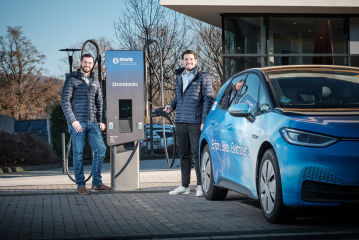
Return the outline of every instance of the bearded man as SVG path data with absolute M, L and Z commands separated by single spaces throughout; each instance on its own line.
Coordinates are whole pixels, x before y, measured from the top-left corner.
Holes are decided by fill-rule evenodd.
M 175 99 L 163 109 L 168 113 L 176 109 L 175 125 L 176 123 L 176 131 L 179 147 L 181 166 L 182 184 L 174 190 L 169 192 L 170 195 L 185 194 L 189 194 L 190 190 L 189 186 L 190 182 L 191 164 L 191 151 L 195 164 L 195 168 L 197 179 L 196 197 L 203 197 L 203 191 L 201 181 L 201 176 L 199 162 L 199 140 L 204 123 L 214 101 L 213 92 L 212 81 L 209 75 L 201 68 L 196 66 L 197 62 L 197 55 L 194 51 L 186 50 L 182 55 L 182 65 L 185 67 L 176 70 L 175 92 Z
M 97 78 L 92 71 L 94 66 L 94 59 L 91 54 L 85 54 L 81 57 L 80 68 L 76 71 L 71 73 L 67 78 L 64 85 L 61 100 L 61 105 L 66 118 L 73 145 L 73 161 L 74 171 L 77 187 L 78 194 L 87 195 L 89 193 L 85 186 L 83 163 L 83 150 L 86 137 L 93 151 L 92 174 L 92 189 L 96 191 L 112 191 L 114 188 L 106 186 L 102 182 L 101 171 L 102 165 L 106 151 L 106 148 L 101 133 L 106 127 L 103 114 L 103 102 L 100 84 Z

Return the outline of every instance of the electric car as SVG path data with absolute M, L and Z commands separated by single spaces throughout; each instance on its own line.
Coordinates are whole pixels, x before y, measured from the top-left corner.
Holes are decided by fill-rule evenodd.
M 254 199 L 259 199 L 263 214 L 270 223 L 283 222 L 295 219 L 295 212 L 302 207 L 335 206 L 349 202 L 359 202 L 359 68 L 337 66 L 299 65 L 250 69 L 239 73 L 230 78 L 221 88 L 205 122 L 200 139 L 200 156 L 202 185 L 205 198 L 209 200 L 222 200 L 226 198 L 228 189 L 243 193 Z

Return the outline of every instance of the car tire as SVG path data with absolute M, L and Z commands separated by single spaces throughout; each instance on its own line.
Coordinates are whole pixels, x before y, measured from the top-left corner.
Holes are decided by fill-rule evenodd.
M 214 181 L 213 172 L 212 161 L 209 147 L 210 146 L 206 145 L 203 150 L 201 154 L 201 179 L 203 192 L 203 196 L 208 200 L 223 200 L 227 197 L 228 189 L 222 188 L 214 185 Z
M 282 189 L 281 178 L 279 166 L 276 154 L 275 155 L 274 149 L 268 149 L 263 156 L 260 166 L 258 183 L 258 187 L 259 191 L 258 196 L 260 200 L 260 203 L 263 214 L 267 221 L 271 223 L 281 223 L 294 221 L 296 216 L 290 209 L 289 207 L 285 206 L 283 202 Z

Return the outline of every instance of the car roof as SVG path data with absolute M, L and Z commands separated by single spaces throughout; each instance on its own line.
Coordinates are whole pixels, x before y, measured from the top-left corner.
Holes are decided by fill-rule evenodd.
M 258 68 L 249 69 L 246 71 L 251 70 L 259 70 L 263 72 L 264 73 L 268 73 L 280 71 L 292 71 L 299 70 L 297 71 L 309 70 L 313 70 L 324 71 L 322 70 L 329 71 L 337 71 L 358 72 L 358 76 L 359 74 L 359 68 L 355 67 L 342 66 L 332 65 L 285 65 L 283 66 L 277 66 Z

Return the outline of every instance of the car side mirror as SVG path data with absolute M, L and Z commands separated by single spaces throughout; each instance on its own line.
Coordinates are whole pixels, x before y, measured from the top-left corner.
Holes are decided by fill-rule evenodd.
M 249 121 L 250 121 L 252 124 L 255 120 L 254 116 L 250 113 L 250 107 L 248 104 L 240 103 L 239 104 L 233 105 L 228 109 L 228 111 L 231 116 L 238 117 L 244 117 Z

